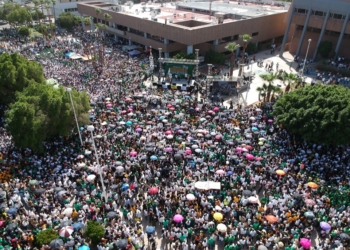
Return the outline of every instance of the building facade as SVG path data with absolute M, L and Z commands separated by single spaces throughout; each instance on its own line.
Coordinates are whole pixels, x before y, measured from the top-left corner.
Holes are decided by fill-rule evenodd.
M 317 49 L 320 43 L 326 40 L 332 42 L 333 46 L 333 50 L 330 56 L 340 56 L 350 58 L 350 47 L 348 45 L 350 41 L 350 0 L 293 0 L 288 13 L 286 30 L 281 48 L 280 55 L 286 50 L 289 50 L 292 54 L 300 56 L 305 56 L 309 42 L 307 41 L 311 38 L 308 55 L 308 59 L 317 59 Z
M 281 43 L 285 28 L 285 20 L 287 12 L 284 7 L 279 6 L 245 5 L 241 5 L 237 2 L 231 2 L 227 3 L 219 2 L 217 3 L 213 2 L 212 15 L 209 15 L 209 2 L 206 8 L 193 5 L 183 4 L 153 5 L 142 4 L 130 6 L 124 6 L 103 2 L 85 2 L 77 4 L 79 13 L 84 16 L 92 16 L 94 19 L 94 23 L 99 22 L 107 24 L 106 32 L 113 34 L 116 40 L 122 40 L 130 44 L 136 43 L 146 47 L 151 46 L 156 49 L 161 47 L 166 57 L 170 57 L 178 53 L 193 53 L 195 49 L 199 49 L 201 55 L 210 49 L 221 53 L 226 51 L 225 46 L 232 41 L 242 45 L 239 35 L 244 34 L 250 34 L 252 38 L 251 42 L 270 45 L 278 38 Z M 111 16 L 111 20 L 103 20 L 103 13 L 107 13 Z M 226 9 L 234 9 L 238 13 L 226 12 L 221 12 Z M 98 8 L 103 12 L 97 15 L 95 9 Z

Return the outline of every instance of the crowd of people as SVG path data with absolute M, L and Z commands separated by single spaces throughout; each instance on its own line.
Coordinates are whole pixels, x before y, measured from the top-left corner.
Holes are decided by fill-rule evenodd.
M 45 154 L 37 154 L 29 149 L 15 148 L 4 126 L 0 131 L 0 144 L 2 176 L 0 195 L 0 249 L 87 249 L 93 245 L 84 234 L 84 229 L 90 220 L 98 221 L 105 229 L 105 234 L 98 245 L 98 249 L 228 249 L 349 249 L 350 231 L 349 161 L 350 147 L 333 148 L 307 143 L 285 131 L 274 120 L 272 103 L 243 107 L 238 105 L 231 109 L 208 102 L 199 102 L 194 94 L 172 90 L 160 90 L 147 87 L 143 77 L 148 65 L 148 56 L 131 58 L 111 42 L 107 44 L 106 62 L 102 74 L 96 73 L 89 62 L 71 60 L 64 55 L 68 52 L 83 53 L 83 48 L 71 44 L 69 39 L 57 39 L 50 49 L 40 42 L 19 48 L 7 47 L 8 51 L 16 51 L 43 64 L 46 78 L 55 78 L 60 84 L 88 92 L 91 98 L 90 123 L 80 128 L 82 146 L 77 134 L 45 143 Z M 57 230 L 61 238 L 43 246 L 37 246 L 35 240 L 40 232 L 51 228 Z M 95 128 L 91 137 L 91 124 Z

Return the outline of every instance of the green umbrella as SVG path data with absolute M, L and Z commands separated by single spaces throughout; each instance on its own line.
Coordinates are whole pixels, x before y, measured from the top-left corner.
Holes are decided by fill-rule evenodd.
M 36 180 L 31 180 L 28 182 L 30 183 L 28 184 L 33 186 L 38 184 L 38 181 Z

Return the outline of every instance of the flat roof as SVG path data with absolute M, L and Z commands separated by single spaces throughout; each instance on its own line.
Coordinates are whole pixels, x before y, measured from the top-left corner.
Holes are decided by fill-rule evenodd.
M 209 1 L 200 1 L 198 2 L 193 2 L 151 3 L 153 2 L 135 4 L 128 2 L 122 5 L 117 5 L 106 2 L 83 2 L 87 5 L 92 5 L 98 8 L 115 11 L 123 14 L 154 21 L 161 23 L 167 22 L 168 25 L 173 25 L 185 27 L 189 29 L 193 29 L 218 24 L 218 20 L 215 16 L 215 12 L 224 16 L 223 23 L 227 23 L 247 19 L 281 13 L 287 12 L 290 4 L 284 3 L 284 6 L 280 6 L 272 5 L 272 3 L 276 4 L 276 2 L 267 2 L 259 4 L 246 2 L 246 3 L 215 1 L 212 2 L 212 16 L 209 15 Z M 193 19 L 193 24 L 196 23 L 196 25 L 184 24 Z

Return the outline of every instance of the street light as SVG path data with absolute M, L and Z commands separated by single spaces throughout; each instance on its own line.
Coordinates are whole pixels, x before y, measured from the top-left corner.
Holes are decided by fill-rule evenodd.
M 153 80 L 153 76 L 154 64 L 154 60 L 152 52 L 152 46 L 150 46 L 150 52 L 149 61 L 149 65 L 152 77 L 152 81 Z
M 162 55 L 162 48 L 157 49 L 159 50 L 159 60 L 158 58 L 159 62 L 159 81 L 158 79 L 159 83 L 161 80 L 162 68 L 162 64 L 161 66 L 162 62 L 161 63 Z
M 87 126 L 87 132 L 88 130 L 91 134 L 92 142 L 96 159 L 96 160 L 98 167 L 98 172 L 100 179 L 100 180 L 102 187 L 102 194 L 104 198 L 106 203 L 108 202 L 108 197 L 107 197 L 105 188 L 102 175 L 102 170 L 100 165 L 99 160 L 95 143 L 94 138 L 93 132 L 95 128 L 91 125 L 88 125 L 90 126 Z
M 76 124 L 79 136 L 80 142 L 81 142 L 81 146 L 83 146 L 83 143 L 81 135 L 79 126 L 77 117 L 75 107 L 72 99 L 72 95 L 71 94 L 72 90 L 71 88 L 67 88 L 66 90 L 68 93 L 69 94 L 72 107 L 73 111 Z
M 198 83 L 199 68 L 199 49 L 195 49 L 196 61 L 195 59 L 196 65 L 196 82 Z
M 312 40 L 310 39 L 308 39 L 308 45 L 305 58 L 304 61 L 304 62 L 301 75 L 302 80 L 303 82 L 304 75 L 304 71 L 306 63 L 308 53 L 310 44 Z

